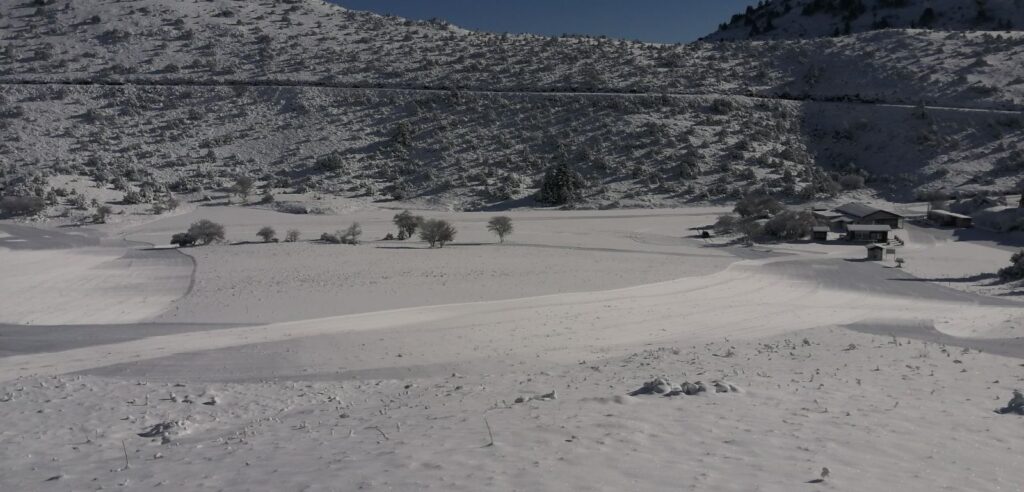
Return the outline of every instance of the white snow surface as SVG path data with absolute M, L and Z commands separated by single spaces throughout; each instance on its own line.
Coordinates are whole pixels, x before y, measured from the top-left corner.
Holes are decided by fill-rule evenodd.
M 4 228 L 0 238 L 0 323 L 0 371 L 0 490 L 675 490 L 742 491 L 843 490 L 1021 490 L 1021 416 L 995 414 L 1024 383 L 1020 284 L 989 288 L 984 281 L 1021 245 L 1016 235 L 968 237 L 912 226 L 903 232 L 905 267 L 864 261 L 861 245 L 798 243 L 745 247 L 696 234 L 729 207 L 580 211 L 450 212 L 535 205 L 529 198 L 550 162 L 572 162 L 589 180 L 586 207 L 665 207 L 691 201 L 726 201 L 754 188 L 789 196 L 822 180 L 822 172 L 869 174 L 872 188 L 847 195 L 876 202 L 941 187 L 966 193 L 1017 189 L 1024 164 L 1024 34 L 941 24 L 954 32 L 913 29 L 881 30 L 831 38 L 658 45 L 603 39 L 506 36 L 356 12 L 311 0 L 255 1 L 79 0 L 11 4 L 0 16 L 0 165 L 6 187 L 54 189 L 48 217 L 66 226 L 89 221 L 69 193 L 115 204 L 108 225 L 90 225 L 104 241 L 58 244 L 63 228 Z M 456 242 L 436 251 L 417 241 L 379 241 L 397 209 L 420 205 L 419 215 L 450 219 L 460 231 Z M 179 251 L 151 249 L 203 217 L 221 222 L 233 243 Z M 677 384 L 727 382 L 740 391 L 692 396 L 630 395 L 658 376 Z M 168 187 L 197 200 L 166 216 L 152 216 L 148 204 L 119 204 L 127 191 L 164 192 Z M 279 203 L 241 208 L 227 190 L 237 175 L 253 176 Z M 364 244 L 346 247 L 309 241 L 358 221 L 365 229 Z M 517 230 L 502 246 L 483 228 L 488 217 L 509 213 Z M 299 243 L 254 244 L 262 226 L 302 232 Z M 832 21 L 779 18 L 781 35 L 827 29 Z M 273 211 L 300 205 L 317 214 L 295 215 Z
M 356 246 L 299 244 L 227 245 L 197 249 L 196 288 L 175 303 L 199 317 L 217 310 L 244 323 L 253 299 L 262 299 L 286 320 L 143 335 L 111 341 L 76 340 L 73 346 L 0 356 L 0 408 L 9 421 L 0 430 L 0 490 L 49 490 L 122 487 L 243 490 L 424 490 L 565 490 L 677 489 L 708 490 L 791 490 L 804 487 L 832 490 L 1017 490 L 1019 455 L 1013 451 L 1021 416 L 994 414 L 1024 381 L 1017 337 L 1024 309 L 1010 299 L 986 299 L 918 281 L 885 264 L 862 263 L 863 246 L 806 244 L 735 246 L 699 239 L 690 228 L 709 222 L 721 210 L 694 208 L 662 211 L 520 212 L 513 214 L 517 229 L 504 247 L 485 235 L 484 214 L 427 214 L 450 217 L 460 230 L 459 241 L 431 252 L 420 242 L 371 242 Z M 248 240 L 260 224 L 301 231 L 307 237 L 331 225 L 357 220 L 376 238 L 394 210 L 361 210 L 346 215 L 307 217 L 225 207 L 199 208 L 182 216 L 106 230 L 151 243 L 203 215 L 226 223 L 230 241 Z M 1009 253 L 999 244 L 951 250 L 913 230 L 905 254 L 920 276 L 939 274 L 948 260 L 982 269 Z M 694 396 L 628 395 L 656 376 L 680 383 L 726 381 L 741 391 Z M 436 287 L 473 302 L 403 303 L 402 298 L 423 296 L 421 283 L 404 277 L 422 264 L 438 273 Z M 71 315 L 80 307 L 55 289 L 52 301 L 34 305 L 52 316 Z M 76 249 L 30 251 L 68 266 L 93 262 Z M 73 326 L 39 327 L 33 339 L 73 340 Z M 311 286 L 338 299 L 338 315 L 315 317 L 324 300 L 309 295 Z M 359 306 L 367 291 L 389 291 L 390 307 Z M 389 254 L 391 261 L 373 261 L 373 270 L 347 274 L 360 259 Z M 494 288 L 496 282 L 519 286 L 536 281 L 538 296 Z M 172 277 L 145 269 L 152 289 L 173 284 Z M 92 299 L 121 302 L 123 293 L 99 288 Z M 32 282 L 32 275 L 0 278 L 3 289 Z M 555 260 L 546 283 L 536 264 Z M 14 349 L 24 328 L 2 338 Z M 830 474 L 820 486 L 809 485 L 827 466 Z M 839 326 L 853 323 L 866 327 L 869 335 Z M 663 265 L 664 273 L 645 270 L 644 265 Z M 333 255 L 343 267 L 324 266 Z

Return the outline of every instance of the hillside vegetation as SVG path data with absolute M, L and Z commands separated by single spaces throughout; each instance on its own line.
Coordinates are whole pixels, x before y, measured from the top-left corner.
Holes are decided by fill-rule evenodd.
M 745 12 L 734 15 L 729 21 L 721 24 L 717 32 L 707 37 L 708 40 L 765 39 L 788 39 L 846 35 L 854 33 L 893 28 L 936 29 L 951 31 L 1008 31 L 1024 27 L 1024 1 L 1018 0 L 769 0 L 747 8 Z
M 211 1 L 199 2 L 84 0 L 72 2 L 32 1 L 8 10 L 0 20 L 0 126 L 7 136 L 0 144 L 3 195 L 46 195 L 54 205 L 64 200 L 46 187 L 48 173 L 84 175 L 145 201 L 169 191 L 180 193 L 225 189 L 237 176 L 251 176 L 270 193 L 297 192 L 419 201 L 441 207 L 474 208 L 536 203 L 531 198 L 548 168 L 567 165 L 586 183 L 579 205 L 640 206 L 731 199 L 757 188 L 795 201 L 835 195 L 844 176 L 860 175 L 868 186 L 892 199 L 906 199 L 923 190 L 945 187 L 968 192 L 1014 190 L 1024 165 L 1024 68 L 1024 34 L 979 32 L 885 31 L 816 40 L 659 45 L 595 38 L 553 38 L 476 33 L 440 23 L 417 22 L 350 11 L 317 1 Z

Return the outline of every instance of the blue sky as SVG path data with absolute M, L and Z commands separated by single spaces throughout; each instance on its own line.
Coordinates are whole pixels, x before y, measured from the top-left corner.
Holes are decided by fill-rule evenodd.
M 721 22 L 728 20 L 731 15 L 742 11 L 757 0 L 329 0 L 345 7 L 356 10 L 364 10 L 416 19 L 441 18 L 466 28 L 496 32 L 527 32 L 551 35 L 566 33 L 599 35 L 656 42 L 689 42 L 714 31 Z

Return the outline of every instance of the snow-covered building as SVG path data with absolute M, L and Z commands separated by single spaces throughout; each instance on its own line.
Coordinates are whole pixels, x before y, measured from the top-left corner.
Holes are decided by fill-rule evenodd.
M 842 206 L 835 209 L 836 212 L 852 220 L 852 223 L 858 225 L 885 225 L 892 229 L 902 229 L 905 217 L 897 213 L 869 206 L 865 204 L 853 202 Z

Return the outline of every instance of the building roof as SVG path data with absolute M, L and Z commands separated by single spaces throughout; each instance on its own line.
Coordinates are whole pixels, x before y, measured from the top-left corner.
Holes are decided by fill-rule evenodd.
M 832 211 L 827 211 L 815 210 L 812 214 L 819 217 L 828 218 L 834 218 L 843 216 L 840 213 Z
M 875 243 L 873 244 L 869 244 L 864 246 L 869 250 L 880 249 L 886 249 L 886 246 L 879 244 Z
M 902 216 L 893 212 L 872 207 L 862 203 L 852 202 L 839 207 L 835 209 L 838 212 L 852 217 L 863 218 L 880 212 L 886 214 L 898 217 L 902 217 Z
M 847 230 L 851 232 L 888 232 L 892 230 L 890 226 L 882 224 L 882 225 L 871 224 L 867 225 L 854 224 L 847 226 Z
M 818 232 L 829 232 L 830 228 L 827 226 L 814 226 L 811 231 Z
M 944 210 L 933 209 L 928 213 L 935 215 L 950 217 L 962 219 L 973 219 L 970 216 L 962 214 L 952 212 Z
M 857 217 L 865 217 L 879 210 L 875 208 L 861 203 L 849 203 L 834 209 L 838 212 L 847 215 Z

